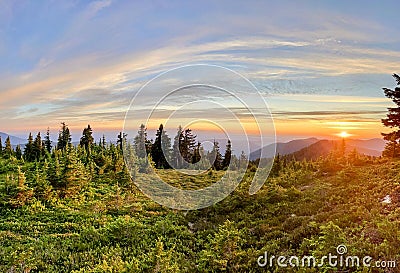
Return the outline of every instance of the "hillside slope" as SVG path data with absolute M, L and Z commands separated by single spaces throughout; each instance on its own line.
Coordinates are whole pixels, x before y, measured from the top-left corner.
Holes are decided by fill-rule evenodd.
M 249 157 L 250 160 L 254 160 L 260 158 L 271 158 L 274 156 L 275 152 L 275 145 L 276 147 L 276 153 L 278 153 L 281 155 L 285 155 L 290 154 L 319 141 L 317 138 L 308 138 L 306 139 L 298 139 L 294 140 L 284 143 L 280 142 L 273 144 L 268 145 L 262 148 L 252 152 Z M 263 153 L 263 155 L 260 154 Z
M 27 141 L 21 138 L 14 136 L 8 134 L 3 132 L 0 132 L 0 136 L 3 143 L 3 145 L 8 136 L 10 137 L 11 144 L 14 145 L 23 144 L 27 142 Z
M 317 142 L 300 150 L 293 153 L 286 155 L 290 158 L 293 158 L 297 160 L 305 160 L 303 159 L 311 160 L 315 160 L 322 156 L 326 155 L 332 151 L 339 148 L 342 144 L 342 140 L 321 140 Z M 381 156 L 382 151 L 369 148 L 369 144 L 372 140 L 346 140 L 344 143 L 345 147 L 345 154 L 355 150 L 360 154 L 372 156 Z M 379 148 L 379 145 L 371 145 L 371 146 Z

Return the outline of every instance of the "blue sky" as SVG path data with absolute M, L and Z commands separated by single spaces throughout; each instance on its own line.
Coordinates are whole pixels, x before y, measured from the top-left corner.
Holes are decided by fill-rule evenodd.
M 66 121 L 77 137 L 88 122 L 97 132 L 113 132 L 121 130 L 125 112 L 133 95 L 148 80 L 159 73 L 181 65 L 200 63 L 220 65 L 234 70 L 251 80 L 265 97 L 274 116 L 278 135 L 284 138 L 311 136 L 327 137 L 344 130 L 358 137 L 378 137 L 383 129 L 379 123 L 390 103 L 383 96 L 381 86 L 394 87 L 391 73 L 400 72 L 400 45 L 398 5 L 395 1 L 253 1 L 244 2 L 224 1 L 0 1 L 0 130 L 22 136 L 50 127 L 55 134 L 61 121 Z

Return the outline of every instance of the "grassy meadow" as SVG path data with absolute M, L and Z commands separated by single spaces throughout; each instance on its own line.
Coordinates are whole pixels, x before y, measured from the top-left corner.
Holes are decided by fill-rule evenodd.
M 225 199 L 211 207 L 193 211 L 177 211 L 158 205 L 142 194 L 134 184 L 122 185 L 113 173 L 98 174 L 75 194 L 61 197 L 55 188 L 43 199 L 37 193 L 39 186 L 34 178 L 35 163 L 24 163 L 13 158 L 0 160 L 0 192 L 1 196 L 0 241 L 0 272 L 339 272 L 334 268 L 325 265 L 319 268 L 287 267 L 259 267 L 256 259 L 265 252 L 275 255 L 313 255 L 320 257 L 330 252 L 335 253 L 337 245 L 344 244 L 351 255 L 370 256 L 375 260 L 398 260 L 400 256 L 400 174 L 400 161 L 360 156 L 353 158 L 346 156 L 342 158 L 322 158 L 316 161 L 299 161 L 283 160 L 275 163 L 270 176 L 260 191 L 253 195 L 247 193 L 255 168 L 249 168 L 242 182 L 234 192 Z M 198 176 L 183 175 L 175 170 L 158 170 L 152 174 L 140 174 L 134 179 L 149 179 L 156 174 L 183 188 L 194 189 L 208 186 L 222 176 L 224 171 L 210 171 Z M 25 187 L 33 191 L 33 195 L 21 205 L 10 205 L 17 196 L 12 194 L 10 176 L 18 177 L 18 166 L 26 175 Z M 395 268 L 352 268 L 342 268 L 343 272 L 397 272 Z M 391 196 L 391 202 L 384 202 L 385 196 Z

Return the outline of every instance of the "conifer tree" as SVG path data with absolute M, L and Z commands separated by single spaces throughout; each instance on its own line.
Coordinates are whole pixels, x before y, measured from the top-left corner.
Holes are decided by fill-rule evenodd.
M 162 168 L 169 168 L 171 167 L 168 162 L 171 162 L 172 151 L 171 144 L 171 138 L 168 136 L 166 131 L 164 130 L 162 131 L 161 140 L 161 146 L 163 153 L 163 164 Z
M 384 156 L 388 156 L 393 158 L 400 157 L 400 97 L 400 77 L 396 74 L 392 74 L 398 86 L 394 90 L 387 88 L 383 88 L 385 96 L 389 98 L 395 103 L 396 107 L 392 107 L 388 108 L 387 118 L 381 120 L 384 126 L 391 128 L 398 128 L 390 133 L 382 133 L 383 138 L 388 142 L 383 153 Z
M 50 183 L 49 183 L 46 178 L 47 172 L 48 167 L 46 162 L 44 167 L 40 169 L 38 165 L 36 165 L 35 176 L 34 174 L 33 183 L 34 195 L 37 199 L 42 200 L 48 200 L 51 194 L 51 187 Z
M 223 169 L 228 168 L 231 161 L 232 152 L 232 148 L 231 141 L 228 139 L 225 152 L 224 157 L 222 164 L 222 167 Z
M 136 154 L 138 158 L 146 158 L 147 156 L 146 145 L 147 139 L 147 135 L 146 128 L 144 124 L 141 124 L 137 135 L 134 140 L 134 145 Z
M 200 159 L 197 164 L 199 170 L 206 170 L 210 168 L 210 163 L 205 153 L 204 148 L 200 145 L 198 148 Z
M 4 155 L 8 158 L 10 158 L 14 153 L 14 151 L 13 151 L 10 139 L 10 137 L 8 136 L 5 143 L 4 151 Z
M 35 157 L 33 145 L 33 138 L 31 133 L 29 133 L 28 142 L 25 146 L 24 151 L 24 159 L 27 161 L 34 161 L 35 159 Z
M 126 145 L 126 148 L 124 152 L 124 158 L 126 162 L 126 166 L 129 167 L 129 172 L 133 179 L 135 179 L 137 172 L 138 171 L 144 173 L 146 173 L 148 169 L 146 168 L 149 167 L 147 160 L 147 159 L 138 158 L 135 152 L 135 150 L 134 145 L 133 145 L 128 141 Z
M 272 167 L 270 172 L 272 176 L 278 176 L 282 168 L 281 163 L 281 157 L 279 153 L 275 156 Z
M 105 149 L 106 145 L 106 139 L 104 134 L 103 133 L 101 144 L 102 148 Z
M 218 142 L 214 140 L 213 144 L 213 148 L 210 154 L 209 153 L 209 158 L 210 162 L 215 170 L 221 170 L 222 168 L 222 156 L 220 152 L 219 144 Z
M 127 136 L 128 135 L 122 132 L 120 132 L 117 137 L 117 146 L 122 152 L 123 148 L 123 145 L 125 142 Z
M 61 123 L 62 126 L 60 132 L 59 130 L 59 135 L 57 145 L 57 149 L 60 150 L 64 150 L 69 146 L 71 145 L 71 136 L 70 131 L 68 127 L 64 122 Z
M 62 168 L 60 162 L 60 155 L 57 149 L 53 153 L 53 157 L 52 157 L 48 167 L 48 170 L 47 179 L 52 186 L 57 189 L 61 189 L 65 188 L 65 183 L 63 183 L 62 178 Z
M 4 155 L 3 154 L 3 148 L 2 139 L 0 135 L 0 156 Z
M 44 144 L 45 150 L 49 153 L 51 153 L 52 146 L 50 136 L 49 129 L 48 127 L 46 134 Z
M 147 155 L 151 155 L 151 152 L 153 144 L 153 140 L 151 139 L 149 140 L 148 138 L 146 141 L 146 151 Z
M 93 136 L 92 135 L 92 130 L 89 124 L 87 127 L 88 128 L 84 128 L 81 139 L 80 140 L 80 146 L 85 148 L 86 153 L 89 155 L 91 154 L 91 150 L 94 140 Z
M 247 168 L 248 162 L 247 156 L 246 155 L 244 151 L 242 151 L 240 156 L 239 159 L 239 167 L 240 169 Z
M 92 160 L 90 160 L 86 165 L 86 170 L 88 181 L 93 181 L 96 175 L 96 165 L 94 161 Z
M 183 159 L 181 155 L 180 148 L 180 143 L 183 142 L 183 133 L 181 125 L 180 127 L 179 125 L 176 136 L 174 138 L 173 148 L 172 152 L 173 164 L 175 168 L 181 168 L 183 164 Z
M 192 162 L 190 163 L 194 164 L 197 163 L 201 160 L 201 156 L 200 151 L 201 145 L 199 141 L 197 144 L 197 146 L 194 150 L 192 158 Z
M 40 160 L 41 157 L 44 153 L 44 149 L 43 144 L 40 133 L 39 131 L 33 143 L 33 149 L 32 147 L 33 152 L 33 156 L 34 160 Z
M 232 153 L 231 156 L 231 163 L 229 165 L 229 169 L 232 170 L 237 170 L 239 167 L 239 160 L 236 155 Z
M 179 140 L 179 147 L 180 153 L 184 161 L 182 167 L 184 167 L 193 162 L 192 158 L 193 158 L 195 147 L 196 149 L 196 135 L 193 135 L 192 130 L 188 128 L 188 129 L 184 130 Z
M 83 187 L 86 186 L 87 179 L 86 170 L 83 164 L 79 159 L 77 155 L 76 149 L 70 145 L 66 154 L 65 164 L 63 169 L 62 178 L 65 187 L 64 192 L 65 196 L 68 197 L 73 196 L 80 192 Z
M 22 152 L 20 146 L 21 145 L 18 145 L 16 146 L 15 155 L 18 160 L 21 160 L 22 158 Z
M 33 194 L 32 190 L 31 189 L 27 187 L 25 174 L 21 171 L 20 167 L 18 167 L 18 174 L 17 189 L 17 193 L 16 195 L 10 202 L 13 207 L 21 207 L 25 205 L 31 198 Z
M 167 160 L 170 156 L 171 151 L 171 141 L 166 132 L 164 129 L 163 124 L 160 124 L 159 128 L 156 133 L 156 137 L 154 142 L 152 146 L 151 153 L 152 158 L 155 164 L 156 168 L 170 168 L 170 167 Z

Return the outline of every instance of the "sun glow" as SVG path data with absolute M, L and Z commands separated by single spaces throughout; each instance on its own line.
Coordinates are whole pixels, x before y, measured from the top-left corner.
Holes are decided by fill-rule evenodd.
M 346 138 L 352 135 L 350 134 L 349 134 L 345 131 L 343 131 L 338 134 L 336 135 L 343 138 Z

